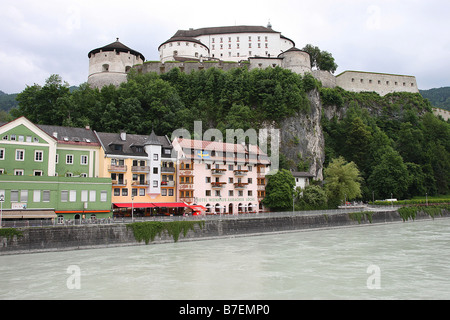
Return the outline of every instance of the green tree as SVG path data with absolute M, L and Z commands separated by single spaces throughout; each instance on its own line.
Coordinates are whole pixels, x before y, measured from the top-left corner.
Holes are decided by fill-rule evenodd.
M 327 196 L 329 206 L 336 207 L 345 199 L 350 200 L 355 199 L 361 196 L 361 181 L 362 181 L 359 170 L 354 162 L 346 162 L 343 157 L 333 159 L 324 171 L 325 183 L 325 189 Z
M 296 210 L 314 210 L 325 209 L 327 206 L 327 198 L 325 190 L 321 187 L 317 185 L 309 185 L 304 189 L 300 190 L 296 190 L 298 193 L 298 198 L 296 202 Z
M 326 51 L 322 51 L 316 46 L 310 45 L 312 44 L 307 44 L 302 50 L 306 52 L 310 55 L 311 68 L 316 68 L 319 70 L 328 71 L 334 73 L 338 66 L 335 62 L 335 60 L 332 55 L 332 54 Z
M 266 196 L 263 201 L 264 205 L 270 208 L 275 211 L 279 211 L 288 210 L 292 208 L 293 202 L 293 197 L 295 184 L 295 180 L 291 172 L 285 169 L 281 169 L 275 174 L 268 177 L 268 181 L 266 187 Z
M 390 198 L 391 195 L 397 198 L 403 198 L 407 193 L 410 183 L 408 168 L 399 153 L 392 149 L 386 149 L 384 154 L 382 155 L 379 163 L 374 168 L 368 179 L 369 188 L 376 193 L 379 197 Z

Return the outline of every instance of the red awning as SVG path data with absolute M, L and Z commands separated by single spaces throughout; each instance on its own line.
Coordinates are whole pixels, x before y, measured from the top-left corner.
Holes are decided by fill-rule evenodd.
M 171 208 L 182 207 L 186 207 L 188 206 L 184 203 L 151 203 L 156 207 L 162 207 Z
M 206 211 L 207 209 L 206 207 L 199 205 L 194 205 L 190 206 L 187 207 L 191 208 L 194 211 Z
M 152 208 L 156 206 L 151 203 L 114 203 L 114 206 L 118 208 Z

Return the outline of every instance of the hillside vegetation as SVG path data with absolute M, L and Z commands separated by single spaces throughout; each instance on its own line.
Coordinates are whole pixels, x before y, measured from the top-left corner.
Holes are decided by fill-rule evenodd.
M 359 198 L 364 200 L 381 199 L 393 196 L 399 198 L 428 195 L 445 194 L 449 193 L 450 157 L 450 124 L 439 119 L 430 112 L 431 104 L 419 94 L 397 93 L 382 97 L 375 93 L 350 93 L 339 88 L 333 89 L 321 88 L 320 84 L 310 75 L 301 76 L 280 68 L 270 68 L 263 70 L 234 69 L 227 72 L 213 68 L 185 74 L 176 69 L 162 75 L 130 73 L 128 82 L 119 87 L 107 86 L 100 90 L 91 88 L 85 83 L 72 93 L 59 76 L 52 75 L 43 86 L 29 86 L 17 96 L 19 107 L 10 111 L 14 117 L 25 116 L 35 123 L 82 127 L 88 125 L 97 131 L 114 132 L 125 130 L 130 133 L 149 134 L 153 128 L 157 134 L 170 136 L 173 130 L 184 127 L 192 133 L 194 121 L 202 121 L 204 131 L 209 128 L 226 129 L 257 129 L 269 126 L 278 126 L 284 119 L 298 117 L 309 118 L 311 105 L 307 94 L 313 90 L 319 92 L 323 113 L 322 126 L 325 137 L 325 167 L 340 157 L 355 164 L 361 175 L 361 194 Z M 281 155 L 281 166 L 287 169 L 298 168 L 308 170 L 307 160 L 289 159 Z

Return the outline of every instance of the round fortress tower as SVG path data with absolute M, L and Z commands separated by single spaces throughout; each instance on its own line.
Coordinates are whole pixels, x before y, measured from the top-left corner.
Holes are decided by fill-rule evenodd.
M 312 73 L 311 65 L 310 60 L 310 55 L 306 52 L 294 47 L 293 47 L 288 50 L 280 54 L 277 58 L 282 58 L 282 68 L 288 69 L 298 74 Z
M 118 38 L 115 42 L 100 48 L 95 49 L 89 52 L 89 69 L 88 84 L 93 87 L 100 88 L 106 85 L 112 84 L 117 86 L 127 81 L 127 74 L 134 65 L 144 63 L 145 58 L 141 53 L 129 48 L 120 42 Z

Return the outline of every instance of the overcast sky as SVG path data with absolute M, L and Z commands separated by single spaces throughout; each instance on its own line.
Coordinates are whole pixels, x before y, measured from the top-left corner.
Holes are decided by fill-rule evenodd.
M 88 80 L 88 51 L 112 43 L 118 37 L 123 44 L 142 53 L 149 60 L 159 60 L 158 46 L 180 29 L 238 25 L 255 25 L 266 26 L 269 20 L 276 31 L 293 40 L 300 49 L 309 43 L 331 53 L 339 66 L 336 75 L 346 70 L 353 70 L 412 75 L 416 77 L 420 89 L 426 89 L 450 86 L 450 0 L 300 0 L 238 0 L 220 1 L 220 6 L 211 1 L 183 0 L 160 1 L 138 0 L 128 1 L 106 0 L 0 0 L 0 90 L 10 94 L 20 92 L 28 85 L 38 84 L 43 85 L 50 75 L 58 74 L 71 85 L 78 85 Z

